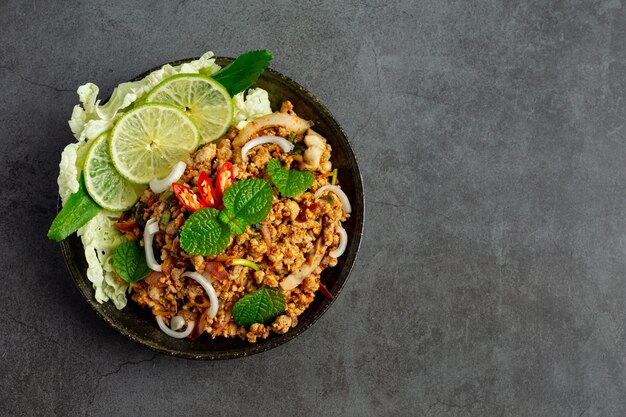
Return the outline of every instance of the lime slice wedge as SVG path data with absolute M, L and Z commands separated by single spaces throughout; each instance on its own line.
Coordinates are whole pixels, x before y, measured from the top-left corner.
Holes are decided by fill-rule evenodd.
M 165 177 L 176 163 L 187 158 L 190 153 L 197 147 L 199 139 L 198 130 L 192 121 L 180 110 L 173 106 L 165 104 L 149 104 L 139 106 L 120 118 L 112 130 L 110 141 L 110 147 L 111 157 L 116 168 L 121 175 L 131 182 L 142 184 L 147 184 L 151 179 Z
M 173 105 L 184 111 L 194 122 L 199 129 L 202 143 L 210 142 L 222 136 L 230 126 L 232 122 L 233 112 L 232 100 L 226 89 L 216 81 L 203 75 L 195 74 L 179 74 L 165 80 L 158 85 L 148 94 L 146 102 L 157 103 L 163 103 Z
M 137 201 L 146 187 L 129 182 L 117 172 L 110 156 L 108 140 L 109 133 L 107 132 L 99 136 L 91 146 L 87 154 L 84 170 L 85 185 L 89 194 L 97 204 L 106 209 L 114 211 L 123 211 L 132 207 Z

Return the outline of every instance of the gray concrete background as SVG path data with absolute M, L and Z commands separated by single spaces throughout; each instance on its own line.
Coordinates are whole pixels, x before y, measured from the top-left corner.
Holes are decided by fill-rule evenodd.
M 2 266 L 0 300 L 0 416 L 193 415 L 406 416 L 626 416 L 625 384 L 626 234 L 626 11 L 618 0 L 550 2 L 382 1 L 365 2 L 229 2 L 220 6 L 185 0 L 152 2 L 150 6 L 131 6 L 125 1 L 4 1 L 0 3 L 0 130 Z M 72 138 L 66 122 L 77 99 L 75 88 L 86 81 L 96 82 L 107 95 L 114 86 L 157 64 L 201 54 L 205 49 L 232 56 L 257 47 L 274 51 L 272 67 L 296 79 L 326 103 L 350 137 L 363 172 L 367 216 L 361 253 L 347 287 L 326 315 L 300 338 L 269 352 L 240 360 L 213 363 L 178 360 L 149 352 L 108 328 L 84 303 L 66 270 L 59 246 L 44 238 L 55 208 L 57 166 L 61 150 Z

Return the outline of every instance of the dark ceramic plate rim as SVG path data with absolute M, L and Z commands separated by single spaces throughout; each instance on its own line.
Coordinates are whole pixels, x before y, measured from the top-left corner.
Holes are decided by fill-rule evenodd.
M 338 132 L 347 145 L 348 159 L 354 162 L 354 170 L 357 175 L 353 177 L 354 193 L 360 201 L 353 205 L 358 209 L 353 214 L 357 220 L 351 235 L 352 256 L 348 258 L 343 266 L 347 271 L 343 278 L 339 277 L 333 286 L 333 300 L 325 299 L 309 321 L 299 324 L 285 334 L 275 336 L 268 342 L 261 344 L 251 344 L 243 348 L 219 352 L 208 351 L 200 353 L 169 349 L 151 340 L 140 337 L 102 311 L 101 306 L 95 299 L 93 287 L 89 285 L 87 290 L 81 286 L 79 280 L 83 281 L 81 273 L 72 260 L 72 253 L 68 238 L 61 242 L 62 250 L 66 265 L 74 282 L 87 302 L 96 313 L 100 317 L 111 327 L 130 340 L 159 353 L 182 358 L 204 360 L 220 360 L 231 359 L 248 356 L 266 351 L 286 343 L 297 337 L 313 325 L 326 311 L 339 294 L 349 277 L 360 248 L 364 220 L 362 179 L 356 158 L 348 139 L 345 133 L 325 106 L 312 94 L 302 86 L 288 77 L 268 67 L 266 71 L 272 74 L 317 106 L 328 121 L 334 131 Z M 135 77 L 132 81 L 136 81 L 161 68 L 164 64 L 153 68 Z M 192 61 L 199 58 L 189 58 L 168 63 L 173 66 Z M 233 61 L 231 57 L 216 57 L 216 60 L 226 64 Z M 59 197 L 57 209 L 61 209 L 61 202 Z

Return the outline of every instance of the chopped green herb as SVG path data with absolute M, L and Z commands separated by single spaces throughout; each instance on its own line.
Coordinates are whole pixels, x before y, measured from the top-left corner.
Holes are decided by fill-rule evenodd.
M 261 323 L 265 324 L 285 311 L 286 305 L 284 297 L 278 289 L 263 286 L 258 290 L 247 295 L 238 300 L 234 305 L 232 311 L 233 317 L 237 324 L 241 326 L 247 326 L 256 323 Z
M 194 255 L 211 256 L 224 251 L 230 242 L 230 233 L 227 225 L 219 221 L 218 217 L 220 212 L 212 208 L 202 208 L 190 215 L 181 229 L 180 236 L 180 247 L 188 253 Z
M 167 190 L 163 192 L 159 198 L 159 201 L 163 202 L 167 202 L 173 196 L 173 192 L 170 187 Z
M 233 62 L 212 76 L 212 78 L 224 86 L 230 95 L 233 96 L 245 90 L 253 85 L 268 66 L 272 58 L 272 54 L 266 50 L 249 51 L 242 54 Z
M 327 201 L 332 204 L 333 202 L 334 204 L 334 197 L 332 195 L 328 194 L 320 197 L 319 198 Z
M 249 260 L 240 258 L 237 258 L 232 260 L 228 263 L 231 265 L 239 265 L 248 267 L 256 271 L 260 271 L 260 267 L 255 263 Z
M 151 273 L 151 271 L 146 262 L 145 251 L 136 243 L 132 241 L 127 241 L 117 247 L 111 259 L 112 265 L 116 273 L 126 282 L 131 283 L 141 280 Z
M 79 179 L 79 187 L 78 191 L 70 196 L 63 207 L 54 220 L 48 232 L 48 238 L 57 241 L 61 241 L 76 231 L 88 222 L 99 213 L 102 209 L 89 195 L 86 190 L 82 173 Z
M 296 138 L 296 134 L 294 133 L 289 133 L 287 137 L 287 138 L 289 141 L 294 142 L 295 138 Z
M 276 186 L 283 196 L 290 197 L 296 197 L 308 189 L 313 183 L 315 179 L 314 175 L 310 171 L 289 170 L 285 169 L 278 158 L 272 158 L 267 165 L 267 171 L 271 180 Z
M 298 142 L 294 144 L 294 148 L 288 153 L 290 154 L 300 154 L 304 152 L 307 148 L 302 142 Z
M 169 222 L 171 218 L 171 212 L 168 210 L 164 210 L 164 211 L 161 218 L 159 222 L 162 225 L 167 225 Z
M 337 182 L 338 174 L 338 170 L 336 167 L 333 171 L 332 177 L 331 180 L 331 185 L 335 185 Z

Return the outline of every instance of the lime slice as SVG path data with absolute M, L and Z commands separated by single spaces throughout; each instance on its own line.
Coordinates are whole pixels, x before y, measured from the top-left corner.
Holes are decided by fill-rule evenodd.
M 111 159 L 109 151 L 108 138 L 108 132 L 99 136 L 91 146 L 87 154 L 84 170 L 84 178 L 86 187 L 89 194 L 97 204 L 106 209 L 114 211 L 123 211 L 128 209 L 134 205 L 139 198 L 146 187 L 135 184 L 128 181 L 118 173 Z
M 165 104 L 149 104 L 139 106 L 120 118 L 112 130 L 110 141 L 111 158 L 118 172 L 128 180 L 135 183 L 144 184 L 155 178 L 165 177 L 176 163 L 187 158 L 190 153 L 197 147 L 199 139 L 198 130 L 192 121 L 181 111 L 173 106 Z
M 226 89 L 216 81 L 203 75 L 195 74 L 179 74 L 165 80 L 158 85 L 148 94 L 146 102 L 171 104 L 184 111 L 194 121 L 200 132 L 202 143 L 210 142 L 222 136 L 231 125 L 233 114 L 232 100 Z

